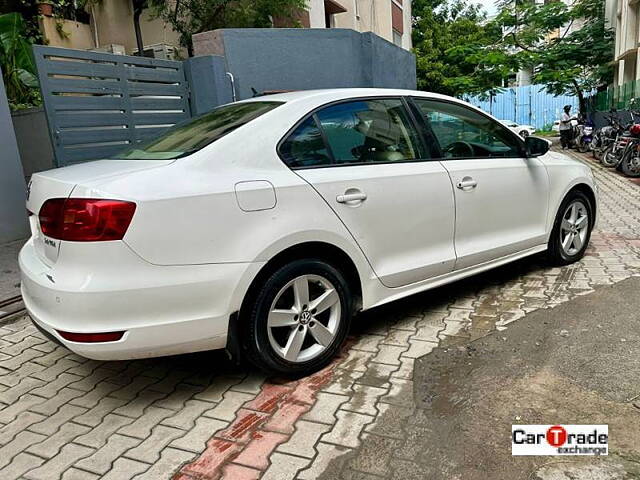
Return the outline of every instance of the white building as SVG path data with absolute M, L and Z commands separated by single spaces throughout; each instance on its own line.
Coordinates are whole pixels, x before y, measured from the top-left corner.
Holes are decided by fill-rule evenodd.
M 308 11 L 303 14 L 301 20 L 303 26 L 313 28 L 347 28 L 362 32 L 370 31 L 387 40 L 407 50 L 412 47 L 411 34 L 411 0 L 308 0 Z
M 113 53 L 131 54 L 137 51 L 136 40 L 133 27 L 133 12 L 131 0 L 109 0 L 101 2 L 89 2 L 90 7 L 81 19 L 66 19 L 54 17 L 51 9 L 39 15 L 40 29 L 47 45 L 79 49 L 99 49 Z M 362 32 L 370 31 L 387 40 L 407 50 L 411 49 L 411 0 L 307 0 L 307 8 L 297 14 L 297 25 L 308 28 L 347 28 Z M 173 58 L 175 52 L 180 50 L 178 33 L 160 19 L 154 18 L 149 10 L 145 9 L 141 18 L 141 27 L 145 50 L 145 55 L 163 58 Z M 294 26 L 290 20 L 273 18 L 273 27 L 290 27 Z
M 605 5 L 605 15 L 610 27 L 614 29 L 615 33 L 614 74 L 614 85 L 621 85 L 636 80 L 640 79 L 640 63 L 639 46 L 640 38 L 639 23 L 638 19 L 639 15 L 640 3 L 636 0 L 606 0 Z

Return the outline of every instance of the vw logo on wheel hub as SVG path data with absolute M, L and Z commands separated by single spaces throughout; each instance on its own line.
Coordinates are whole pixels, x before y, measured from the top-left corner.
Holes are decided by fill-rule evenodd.
M 305 311 L 300 314 L 300 323 L 304 325 L 308 323 L 311 320 L 312 316 L 310 312 L 309 311 Z

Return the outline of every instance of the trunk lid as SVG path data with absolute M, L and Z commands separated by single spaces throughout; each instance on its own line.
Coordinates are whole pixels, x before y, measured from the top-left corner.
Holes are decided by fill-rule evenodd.
M 32 213 L 29 217 L 30 226 L 34 244 L 37 254 L 46 265 L 51 266 L 57 261 L 60 248 L 61 241 L 43 235 L 41 229 L 38 215 L 42 206 L 46 200 L 53 198 L 68 198 L 72 193 L 77 185 L 87 182 L 106 180 L 142 170 L 158 167 L 170 164 L 174 160 L 101 160 L 93 162 L 71 166 L 34 174 L 28 184 L 26 206 L 28 211 Z

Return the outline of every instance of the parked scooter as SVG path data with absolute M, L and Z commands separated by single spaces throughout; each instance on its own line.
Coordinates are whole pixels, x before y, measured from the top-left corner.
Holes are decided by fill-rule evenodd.
M 586 153 L 591 147 L 593 139 L 593 124 L 589 121 L 579 121 L 577 128 L 577 134 L 575 138 L 575 142 L 576 148 L 580 153 Z
M 569 139 L 569 148 L 575 149 L 580 151 L 584 153 L 586 150 L 581 142 L 585 125 L 584 126 L 583 116 L 579 115 L 571 118 L 570 122 L 571 130 L 571 134 Z
M 572 117 L 570 121 L 571 131 L 571 135 L 569 139 L 569 148 L 577 148 L 577 140 L 580 134 L 580 130 L 579 121 L 578 117 Z

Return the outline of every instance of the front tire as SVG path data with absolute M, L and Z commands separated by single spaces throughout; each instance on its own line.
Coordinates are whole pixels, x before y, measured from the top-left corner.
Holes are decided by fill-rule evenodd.
M 547 255 L 552 264 L 561 266 L 574 263 L 583 257 L 589 242 L 594 216 L 592 204 L 588 197 L 580 191 L 572 191 L 564 199 L 558 211 L 548 245 Z
M 613 153 L 614 144 L 611 144 L 604 149 L 600 160 L 603 165 L 609 168 L 617 166 L 618 161 L 617 157 Z
M 592 149 L 592 155 L 595 160 L 600 161 L 601 161 L 602 157 L 602 146 L 595 148 Z
M 344 342 L 349 329 L 353 308 L 353 302 L 348 282 L 340 271 L 324 261 L 316 259 L 301 259 L 282 266 L 269 275 L 254 298 L 248 318 L 246 345 L 248 359 L 259 368 L 270 373 L 299 376 L 312 373 L 327 365 L 335 356 Z
M 640 177 L 640 156 L 634 155 L 634 149 L 629 149 L 620 163 L 620 171 L 624 174 L 629 177 L 636 178 Z

